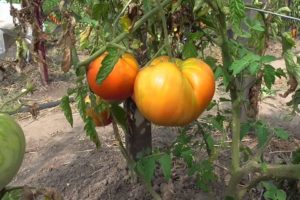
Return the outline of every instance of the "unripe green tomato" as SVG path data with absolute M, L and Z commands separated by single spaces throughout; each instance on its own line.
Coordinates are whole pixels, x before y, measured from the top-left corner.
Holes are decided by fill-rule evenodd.
M 0 191 L 12 180 L 17 173 L 22 163 L 24 157 L 25 151 L 25 137 L 22 129 L 16 121 L 10 116 L 6 114 L 0 113 Z

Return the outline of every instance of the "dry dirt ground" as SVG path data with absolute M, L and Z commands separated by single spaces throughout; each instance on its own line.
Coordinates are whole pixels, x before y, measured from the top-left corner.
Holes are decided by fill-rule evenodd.
M 152 199 L 143 185 L 132 180 L 129 175 L 123 158 L 114 139 L 111 126 L 96 129 L 103 144 L 100 149 L 96 149 L 92 142 L 87 138 L 83 129 L 83 124 L 78 113 L 74 111 L 74 127 L 70 127 L 59 107 L 41 111 L 35 120 L 27 113 L 16 116 L 25 133 L 27 144 L 25 158 L 21 168 L 11 185 L 28 185 L 36 187 L 55 187 L 63 196 L 66 200 L 141 200 Z M 270 148 L 273 153 L 280 151 L 289 153 L 300 145 L 296 138 L 300 139 L 299 125 L 300 116 L 289 117 L 290 109 L 285 105 L 289 98 L 283 99 L 277 95 L 287 88 L 285 80 L 277 80 L 274 89 L 274 95 L 264 97 L 260 103 L 260 112 L 259 117 L 266 120 L 273 126 L 281 126 L 292 134 L 292 139 L 287 142 L 274 142 Z M 214 195 L 201 191 L 195 187 L 194 179 L 185 175 L 184 166 L 178 164 L 173 168 L 172 179 L 168 184 L 160 175 L 154 180 L 154 188 L 157 192 L 161 193 L 165 200 L 191 200 L 195 199 L 208 200 L 217 199 Z M 72 74 L 62 74 L 57 67 L 52 67 L 51 72 L 51 82 L 49 86 L 45 87 L 40 86 L 35 93 L 24 98 L 30 102 L 47 102 L 60 99 L 72 85 L 73 78 Z M 153 147 L 164 147 L 172 143 L 177 135 L 177 129 L 153 126 Z M 1 83 L 0 94 L 4 96 L 12 93 L 26 82 L 26 77 L 18 75 L 11 70 L 7 70 L 6 79 Z M 220 178 L 212 187 L 219 197 L 223 195 L 224 184 Z M 275 45 L 272 49 L 274 55 L 280 56 L 280 47 Z M 33 70 L 31 77 L 32 82 L 38 83 L 38 77 Z M 284 67 L 284 62 L 280 60 L 273 63 L 278 67 Z M 222 89 L 218 89 L 215 99 L 224 94 Z

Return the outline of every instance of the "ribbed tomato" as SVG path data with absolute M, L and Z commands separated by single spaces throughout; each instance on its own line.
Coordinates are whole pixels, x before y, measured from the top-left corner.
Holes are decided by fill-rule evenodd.
M 215 89 L 215 81 L 213 72 L 209 66 L 202 60 L 194 58 L 190 58 L 184 61 L 177 59 L 170 59 L 166 55 L 155 59 L 147 66 L 141 69 L 136 78 L 134 89 L 134 99 L 138 108 L 147 119 L 158 125 L 169 126 L 179 126 L 186 125 L 195 120 L 196 120 L 209 104 L 213 97 Z
M 96 109 L 92 107 L 91 102 L 89 96 L 86 96 L 85 101 L 87 105 L 86 111 L 86 115 L 91 117 L 92 118 L 95 125 L 99 127 L 109 125 L 112 121 L 112 117 L 110 113 L 109 108 L 107 108 L 103 111 L 99 113 L 94 110 Z M 97 106 L 100 102 L 101 100 L 98 96 L 96 99 Z
M 96 83 L 96 77 L 100 68 L 101 68 L 101 64 L 107 53 L 105 53 L 90 63 L 87 73 L 87 77 L 88 83 L 92 91 L 99 96 L 105 100 L 116 101 L 124 100 L 132 95 L 133 91 L 134 83 L 136 76 L 138 72 L 138 63 L 133 55 L 126 53 L 120 58 L 114 67 L 112 71 L 104 81 L 100 85 Z
M 23 132 L 21 128 L 15 120 L 9 115 L 0 113 L 0 191 L 12 180 L 17 173 L 22 163 L 25 152 L 25 137 Z

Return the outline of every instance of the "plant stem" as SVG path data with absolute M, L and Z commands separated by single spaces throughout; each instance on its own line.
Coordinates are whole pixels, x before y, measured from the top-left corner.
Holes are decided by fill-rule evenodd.
M 160 0 L 156 0 L 157 3 L 160 8 L 160 12 L 159 12 L 162 22 L 163 27 L 164 39 L 164 43 L 167 49 L 168 55 L 171 59 L 172 58 L 172 54 L 171 47 L 168 34 L 167 25 L 166 20 L 165 13 L 162 6 L 161 5 Z
M 121 45 L 114 43 L 109 43 L 107 46 L 115 47 L 124 51 L 131 53 L 134 53 L 129 49 L 128 49 L 125 47 Z
M 232 104 L 232 145 L 231 149 L 232 157 L 232 168 L 233 172 L 237 171 L 239 169 L 240 159 L 240 123 L 241 125 L 240 118 L 240 110 L 241 106 L 239 98 L 233 94 L 231 94 L 231 98 L 234 98 Z
M 148 184 L 145 179 L 139 174 L 137 170 L 134 169 L 135 163 L 136 162 L 132 159 L 131 158 L 127 152 L 124 145 L 123 144 L 119 131 L 119 130 L 115 121 L 115 120 L 112 121 L 114 136 L 115 134 L 115 139 L 118 141 L 121 152 L 126 160 L 128 165 L 129 165 L 129 168 L 133 169 L 135 172 L 141 179 L 144 183 L 147 189 L 152 196 L 155 200 L 162 200 L 162 199 L 159 194 L 154 191 L 152 186 L 149 182 Z
M 162 50 L 166 47 L 164 43 L 160 48 L 152 57 L 153 58 L 149 60 L 145 65 L 146 66 L 147 66 L 160 54 Z
M 263 168 L 260 163 L 254 161 L 250 161 L 252 162 L 247 163 L 244 167 L 239 169 L 235 174 L 230 181 L 230 182 L 227 194 L 235 197 L 239 199 L 240 199 L 245 195 L 247 191 L 254 187 L 259 183 L 264 180 L 267 180 L 277 178 L 284 178 L 295 179 L 300 180 L 300 164 L 291 164 L 287 165 L 281 164 L 273 164 L 265 165 Z M 242 178 L 246 175 L 250 174 L 251 173 L 259 173 L 258 177 L 253 180 L 245 187 L 241 187 L 239 188 L 237 187 Z
M 147 183 L 144 181 L 145 184 L 147 189 L 155 200 L 162 200 L 162 199 L 159 194 L 155 192 L 151 184 L 149 183 Z
M 16 96 L 11 99 L 10 99 L 2 104 L 0 108 L 0 111 L 9 103 L 14 101 L 34 90 L 34 86 L 32 85 L 31 85 L 27 88 L 25 88 L 27 89 Z
M 161 4 L 150 11 L 144 15 L 141 19 L 137 21 L 131 31 L 132 32 L 136 31 L 139 28 L 153 15 L 157 13 L 161 8 L 161 7 L 165 7 L 167 5 L 172 1 L 170 0 L 166 0 L 161 3 Z M 87 66 L 89 63 L 95 59 L 105 51 L 107 46 L 104 46 L 101 48 L 85 60 L 79 63 L 78 63 L 77 67 L 83 66 Z M 129 33 L 123 32 L 111 41 L 111 43 L 118 43 L 128 36 Z
M 232 167 L 233 173 L 239 169 L 240 155 L 239 147 L 240 143 L 240 114 L 241 104 L 238 95 L 238 91 L 235 79 L 232 79 L 230 85 L 230 93 L 232 104 Z M 220 32 L 222 39 L 222 43 L 221 47 L 223 63 L 223 72 L 225 76 L 230 77 L 229 74 L 230 74 L 228 70 L 233 61 L 230 52 L 229 41 L 227 35 L 226 16 L 219 10 L 218 16 L 220 28 Z
M 114 136 L 115 134 L 115 138 L 118 142 L 120 150 L 127 162 L 127 163 L 130 167 L 134 165 L 134 161 L 131 159 L 126 150 L 124 145 L 123 144 L 119 131 L 119 130 L 115 121 L 115 120 L 112 121 Z

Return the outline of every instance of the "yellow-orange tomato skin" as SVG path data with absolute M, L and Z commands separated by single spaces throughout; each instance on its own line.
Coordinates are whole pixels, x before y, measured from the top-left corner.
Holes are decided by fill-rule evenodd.
M 138 63 L 133 55 L 127 53 L 123 54 L 114 67 L 112 71 L 104 81 L 100 85 L 96 83 L 96 79 L 98 72 L 102 65 L 101 64 L 107 53 L 104 53 L 92 62 L 90 64 L 87 73 L 87 80 L 91 90 L 96 94 L 105 100 L 114 101 L 120 101 L 124 100 L 132 95 L 133 91 L 134 83 L 136 76 L 138 72 Z
M 181 126 L 186 125 L 197 119 L 209 104 L 213 97 L 215 90 L 215 82 L 214 75 L 210 67 L 206 63 L 199 59 L 191 58 L 184 61 L 177 59 L 171 61 L 166 55 L 155 59 L 147 66 L 141 69 L 136 78 L 134 89 L 134 99 L 138 108 L 147 119 L 158 125 L 169 126 Z

